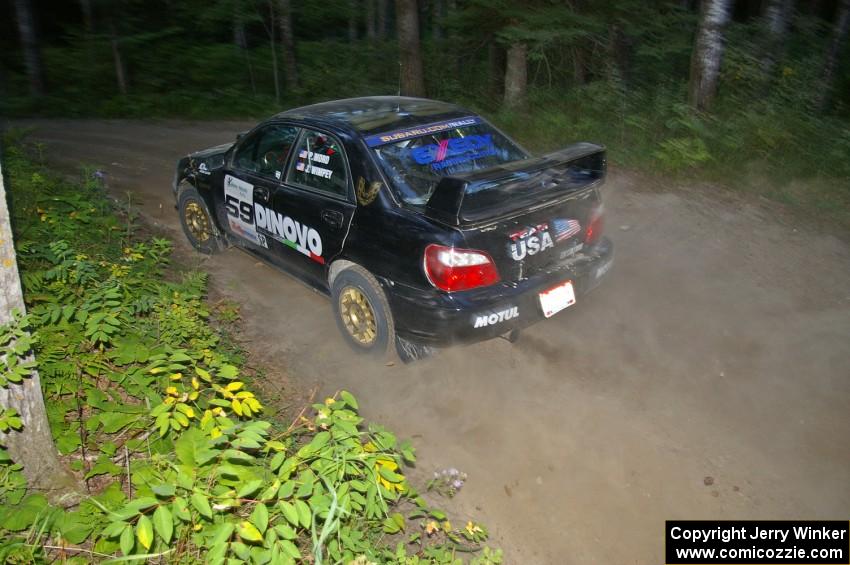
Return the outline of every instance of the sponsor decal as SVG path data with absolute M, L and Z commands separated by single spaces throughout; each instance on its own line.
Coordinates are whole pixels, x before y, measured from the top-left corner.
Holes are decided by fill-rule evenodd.
M 496 153 L 491 134 L 484 135 L 472 135 L 460 138 L 444 139 L 438 144 L 430 144 L 412 149 L 411 154 L 414 160 L 421 165 L 430 164 L 433 170 L 439 170 L 473 160 L 490 156 Z
M 614 261 L 609 259 L 608 261 L 597 267 L 595 275 L 595 279 L 598 279 L 605 275 L 610 269 Z
M 288 216 L 267 208 L 255 202 L 254 207 L 254 214 L 257 228 L 266 232 L 272 238 L 301 253 L 320 264 L 324 264 L 322 240 L 318 232 L 313 228 L 299 222 Z
M 242 237 L 258 245 L 267 247 L 265 238 L 260 238 L 255 230 L 253 204 L 253 185 L 226 174 L 224 182 L 225 204 L 228 214 L 228 222 L 231 230 Z
M 553 239 L 549 232 L 549 226 L 547 222 L 533 227 L 524 228 L 508 235 L 513 242 L 509 245 L 509 251 L 512 258 L 516 261 L 522 260 L 528 255 L 534 255 L 554 246 Z
M 328 164 L 330 161 L 330 155 L 328 155 L 312 152 L 314 151 L 301 150 L 299 154 L 299 159 L 307 159 L 312 162 L 316 162 L 324 164 Z
M 490 326 L 518 317 L 518 307 L 512 307 L 489 314 L 484 314 L 476 315 L 474 324 L 474 328 L 477 328 Z
M 583 249 L 583 243 L 580 242 L 560 252 L 560 259 L 565 259 L 577 253 Z
M 225 181 L 226 206 L 229 224 L 233 232 L 263 247 L 267 247 L 266 235 L 301 253 L 320 264 L 324 264 L 322 239 L 317 230 L 288 216 L 267 208 L 260 204 L 253 202 L 253 185 L 227 175 Z M 265 233 L 257 233 L 260 229 Z
M 211 174 L 205 162 L 201 162 L 198 168 L 198 172 L 202 174 L 208 175 Z
M 327 179 L 329 179 L 332 177 L 333 171 L 319 166 L 310 164 L 306 164 L 302 161 L 298 161 L 296 164 L 296 171 L 304 172 Z
M 361 206 L 366 206 L 372 203 L 376 198 L 382 186 L 381 181 L 374 181 L 367 186 L 364 177 L 359 177 L 356 189 L 356 194 L 358 202 Z
M 561 218 L 552 220 L 552 225 L 555 241 L 559 242 L 567 240 L 581 232 L 581 225 L 578 220 L 572 219 L 559 219 Z
M 481 118 L 474 116 L 452 120 L 448 120 L 411 128 L 402 129 L 390 132 L 368 136 L 364 140 L 369 147 L 377 147 L 383 145 L 434 133 L 468 126 L 478 124 L 482 122 Z

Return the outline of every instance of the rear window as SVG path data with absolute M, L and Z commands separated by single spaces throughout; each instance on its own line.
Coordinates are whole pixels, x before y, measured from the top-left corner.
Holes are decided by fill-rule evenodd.
M 397 194 L 406 204 L 417 205 L 426 204 L 438 182 L 443 177 L 483 170 L 502 164 L 527 158 L 527 154 L 514 143 L 480 118 L 472 117 L 449 122 L 441 122 L 367 138 L 367 144 L 373 148 L 379 162 Z

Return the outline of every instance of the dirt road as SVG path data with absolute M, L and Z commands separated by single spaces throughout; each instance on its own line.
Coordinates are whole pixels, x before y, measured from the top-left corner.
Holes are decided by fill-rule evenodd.
M 770 207 L 715 194 L 709 189 L 653 188 L 614 171 L 605 190 L 608 232 L 615 242 L 617 259 L 607 283 L 574 307 L 527 332 L 516 346 L 502 340 L 446 351 L 412 366 L 377 366 L 350 353 L 337 333 L 327 300 L 235 249 L 199 262 L 221 290 L 240 303 L 251 348 L 282 368 L 302 387 L 318 383 L 325 391 L 347 388 L 361 398 L 367 416 L 416 441 L 422 473 L 453 465 L 471 476 L 456 502 L 490 526 L 495 543 L 506 550 L 508 564 L 662 563 L 664 520 L 693 518 L 848 519 L 850 502 L 850 248 L 834 237 L 813 233 L 788 217 L 777 218 Z M 169 189 L 176 159 L 185 152 L 228 141 L 251 124 L 99 121 L 32 121 L 33 139 L 46 142 L 45 157 L 66 166 L 82 162 L 99 165 L 108 172 L 111 191 L 132 194 L 132 201 L 180 245 L 185 245 Z

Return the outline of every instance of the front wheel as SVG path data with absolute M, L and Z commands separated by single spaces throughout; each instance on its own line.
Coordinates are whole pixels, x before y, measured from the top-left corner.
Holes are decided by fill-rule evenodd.
M 222 246 L 211 216 L 205 202 L 196 189 L 189 184 L 180 189 L 178 200 L 178 208 L 180 216 L 181 225 L 188 240 L 196 250 L 206 254 L 211 254 L 220 250 Z
M 376 357 L 381 357 L 387 354 L 388 345 L 394 343 L 395 335 L 393 318 L 384 292 L 377 280 L 367 270 L 355 265 L 344 270 L 337 275 L 333 282 L 331 290 L 335 318 L 338 326 L 346 341 L 355 351 Z

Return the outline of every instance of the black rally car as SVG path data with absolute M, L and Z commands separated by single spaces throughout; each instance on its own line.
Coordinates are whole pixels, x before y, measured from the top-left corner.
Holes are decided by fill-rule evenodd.
M 582 142 L 536 159 L 484 119 L 460 107 L 431 100 L 400 97 L 368 97 L 323 103 L 279 113 L 231 143 L 191 154 L 179 161 L 173 186 L 184 231 L 196 249 L 210 254 L 228 244 L 241 246 L 331 297 L 335 318 L 344 338 L 358 351 L 381 354 L 394 342 L 402 355 L 431 347 L 474 342 L 502 335 L 517 336 L 517 330 L 555 315 L 597 284 L 613 264 L 612 244 L 601 235 L 603 210 L 598 189 L 605 177 L 606 161 L 603 147 Z

